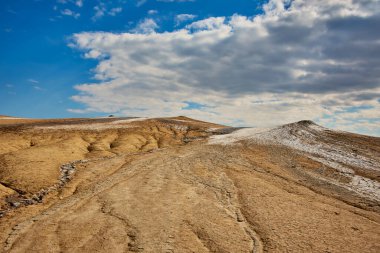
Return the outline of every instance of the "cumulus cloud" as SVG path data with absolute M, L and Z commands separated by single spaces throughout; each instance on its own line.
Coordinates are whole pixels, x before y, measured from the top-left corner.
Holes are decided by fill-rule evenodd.
M 158 24 L 154 21 L 155 20 L 151 18 L 147 18 L 138 23 L 138 25 L 132 31 L 136 33 L 147 34 L 155 32 L 155 30 L 159 28 Z
M 332 0 L 322 2 L 318 0 L 270 0 L 263 8 L 264 14 L 251 17 L 238 15 L 230 17 L 213 17 L 191 23 L 182 29 L 171 32 L 155 33 L 158 26 L 153 19 L 144 19 L 132 33 L 117 34 L 100 32 L 74 34 L 73 41 L 75 47 L 85 52 L 85 57 L 98 59 L 99 63 L 95 70 L 96 82 L 77 85 L 78 94 L 71 99 L 87 105 L 86 110 L 130 115 L 161 116 L 185 114 L 197 118 L 236 125 L 271 126 L 302 119 L 312 119 L 331 127 L 336 127 L 380 135 L 380 117 L 376 112 L 380 111 L 379 96 L 371 94 L 380 94 L 380 3 L 374 0 Z M 184 111 L 187 105 L 186 100 L 206 106 Z
M 199 30 L 203 29 L 208 30 L 216 30 L 220 28 L 225 25 L 225 17 L 212 17 L 210 18 L 194 22 L 191 24 L 187 26 L 187 28 Z M 228 23 L 227 26 L 229 25 Z M 238 17 L 237 15 L 236 17 Z
M 192 20 L 196 18 L 198 16 L 191 14 L 180 14 L 175 16 L 175 21 L 177 26 L 184 22 Z

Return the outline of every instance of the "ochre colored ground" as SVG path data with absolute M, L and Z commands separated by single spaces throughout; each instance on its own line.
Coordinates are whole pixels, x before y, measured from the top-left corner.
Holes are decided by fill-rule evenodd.
M 207 140 L 211 134 L 219 134 L 226 130 L 222 126 L 181 117 L 139 120 L 118 119 L 8 120 L 0 125 L 0 193 L 3 215 L 0 219 L 0 239 L 3 252 L 380 252 L 380 202 L 343 187 L 350 184 L 350 180 L 304 154 L 285 146 L 264 144 L 243 140 L 235 145 L 209 144 Z M 336 140 L 358 146 L 357 153 L 380 159 L 380 140 L 376 138 L 341 133 L 329 134 L 328 141 Z M 75 164 L 75 174 L 59 188 L 51 188 L 41 201 L 27 205 L 21 199 L 31 199 L 35 194 L 56 184 L 62 177 L 59 167 L 64 164 Z M 355 172 L 379 182 L 380 172 L 351 167 Z

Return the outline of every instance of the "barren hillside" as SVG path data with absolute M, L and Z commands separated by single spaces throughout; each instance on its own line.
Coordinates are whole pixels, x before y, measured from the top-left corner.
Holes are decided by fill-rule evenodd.
M 335 131 L 321 127 L 310 121 L 302 121 L 270 129 L 235 129 L 183 117 L 150 119 L 140 118 L 112 118 L 40 120 L 10 118 L 1 116 L 0 123 L 0 193 L 1 208 L 0 237 L 3 252 L 380 252 L 380 138 Z

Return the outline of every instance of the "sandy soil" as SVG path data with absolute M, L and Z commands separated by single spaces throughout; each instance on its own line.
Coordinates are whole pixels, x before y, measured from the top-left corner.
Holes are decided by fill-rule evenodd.
M 380 252 L 380 201 L 378 197 L 380 174 L 380 138 L 357 135 L 324 129 L 309 122 L 301 122 L 266 130 L 246 129 L 236 130 L 183 117 L 152 119 L 98 119 L 20 120 L 0 125 L 0 197 L 2 205 L 0 228 L 0 239 L 3 244 L 2 252 Z

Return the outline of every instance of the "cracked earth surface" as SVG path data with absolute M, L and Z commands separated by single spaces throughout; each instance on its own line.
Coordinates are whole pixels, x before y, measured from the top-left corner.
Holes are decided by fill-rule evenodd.
M 343 184 L 349 184 L 333 168 L 287 146 L 241 140 L 235 145 L 210 144 L 207 139 L 211 134 L 209 128 L 225 129 L 221 127 L 181 117 L 178 122 L 173 119 L 127 122 L 128 130 L 102 128 L 96 132 L 79 130 L 65 122 L 65 137 L 58 138 L 54 128 L 62 124 L 48 125 L 49 129 L 37 136 L 34 121 L 32 129 L 23 129 L 25 143 L 30 144 L 30 136 L 35 144 L 24 148 L 22 140 L 3 151 L 1 182 L 5 189 L 3 209 L 7 210 L 1 219 L 0 238 L 3 243 L 3 252 L 380 252 L 380 209 L 378 201 L 347 188 Z M 67 164 L 70 159 L 76 161 L 75 172 L 61 187 L 48 192 L 40 202 L 17 207 L 10 205 L 29 196 L 45 187 L 56 184 L 58 179 L 67 172 L 59 173 L 60 164 Z M 28 152 L 52 152 L 67 147 L 68 143 L 72 146 L 68 154 L 57 155 L 52 163 L 43 155 L 37 158 L 46 175 L 44 180 L 29 179 L 41 171 L 27 166 L 17 167 L 13 161 L 22 159 L 37 162 Z M 375 138 L 368 142 L 368 146 L 358 148 L 376 161 L 379 150 L 379 140 Z M 360 172 L 375 181 L 379 179 L 378 171 Z M 2 133 L 10 141 L 13 126 Z M 5 174 L 13 168 L 15 174 Z

